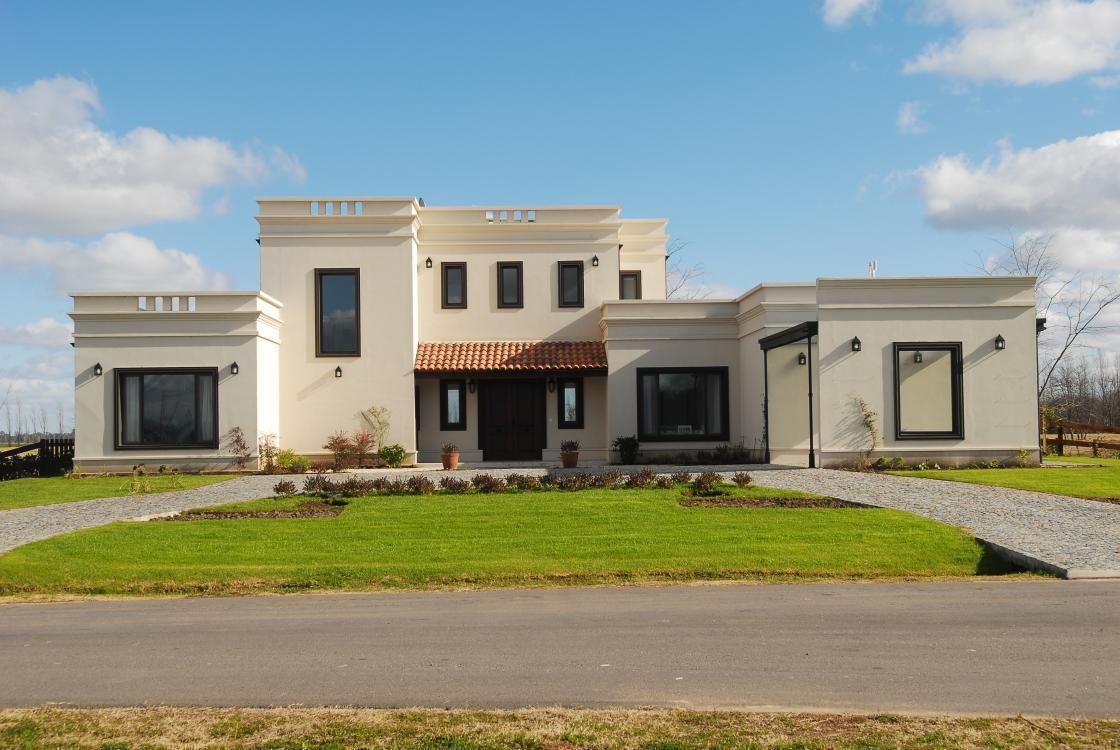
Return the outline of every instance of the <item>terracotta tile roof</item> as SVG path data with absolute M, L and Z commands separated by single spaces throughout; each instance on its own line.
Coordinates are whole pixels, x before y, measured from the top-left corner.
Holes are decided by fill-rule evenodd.
M 541 342 L 475 342 L 419 343 L 415 367 L 417 373 L 455 373 L 496 371 L 511 372 L 521 371 L 534 372 L 607 370 L 607 359 L 604 343 L 596 341 L 545 341 Z

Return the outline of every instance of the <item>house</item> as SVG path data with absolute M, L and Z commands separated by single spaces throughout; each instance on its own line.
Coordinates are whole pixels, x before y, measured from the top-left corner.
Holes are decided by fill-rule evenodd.
M 268 433 L 297 453 L 325 461 L 324 441 L 332 432 L 359 429 L 359 411 L 378 405 L 391 413 L 387 441 L 404 445 L 412 461 L 437 461 L 443 443 L 457 443 L 464 461 L 554 461 L 562 440 L 579 440 L 582 462 L 607 462 L 613 437 L 638 435 L 645 456 L 742 444 L 757 461 L 831 467 L 850 463 L 871 447 L 867 419 L 881 432 L 874 455 L 950 464 L 1037 456 L 1034 279 L 1013 277 L 856 278 L 761 284 L 735 299 L 665 300 L 665 220 L 624 219 L 616 206 L 438 207 L 407 198 L 269 198 L 259 200 L 260 292 L 74 293 L 76 461 L 86 470 L 126 470 L 139 462 L 215 470 L 231 462 L 223 437 L 238 426 L 250 440 Z

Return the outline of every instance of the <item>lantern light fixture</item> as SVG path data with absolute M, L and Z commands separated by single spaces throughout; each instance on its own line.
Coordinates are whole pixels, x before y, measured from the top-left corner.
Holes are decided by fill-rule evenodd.
M 467 386 L 469 393 L 474 394 L 476 390 L 476 381 L 473 379 L 468 379 Z
M 97 377 L 102 376 L 103 372 L 103 368 L 100 362 L 97 362 L 93 368 L 93 374 Z
M 554 393 L 557 386 L 557 382 L 555 378 L 547 378 L 547 388 L 549 393 Z
M 425 266 L 428 270 L 429 269 L 433 268 L 433 261 L 431 257 L 430 256 L 426 258 L 425 262 Z
M 336 366 L 336 368 L 334 372 L 335 377 L 337 378 L 341 378 L 342 376 L 342 370 L 341 366 Z
M 923 361 L 923 357 L 921 351 L 915 351 L 914 355 L 913 360 L 915 364 L 921 364 Z
M 858 336 L 855 336 L 851 341 L 851 352 L 860 352 L 862 349 L 862 343 Z
M 592 257 L 591 261 L 591 265 L 594 267 L 598 267 L 599 265 L 599 259 L 597 255 L 596 255 Z
M 807 355 L 803 352 L 799 352 L 797 360 L 799 366 L 805 366 L 807 363 Z
M 230 366 L 230 374 L 235 376 L 239 374 L 239 365 L 235 360 Z
M 995 346 L 995 349 L 1001 351 L 1006 349 L 1006 342 L 1005 338 L 1001 335 L 997 335 L 994 342 Z

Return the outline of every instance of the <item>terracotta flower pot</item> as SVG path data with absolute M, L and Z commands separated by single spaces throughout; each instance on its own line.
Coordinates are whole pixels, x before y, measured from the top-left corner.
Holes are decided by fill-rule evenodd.
M 579 452 L 561 452 L 560 456 L 563 469 L 564 468 L 576 468 L 578 464 Z
M 454 453 L 445 453 L 441 454 L 441 459 L 444 470 L 456 470 L 459 464 L 460 454 L 456 452 Z

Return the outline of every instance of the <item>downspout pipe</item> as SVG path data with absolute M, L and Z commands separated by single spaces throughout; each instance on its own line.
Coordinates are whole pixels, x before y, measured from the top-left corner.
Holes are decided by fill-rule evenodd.
M 809 437 L 809 451 L 808 464 L 809 468 L 816 468 L 816 461 L 814 441 L 814 405 L 813 382 L 812 353 L 812 335 L 806 338 L 807 349 L 806 354 L 807 358 L 808 396 Z
M 764 350 L 764 400 L 763 404 L 764 434 L 764 463 L 771 464 L 769 417 L 768 384 L 768 358 L 769 350 Z

